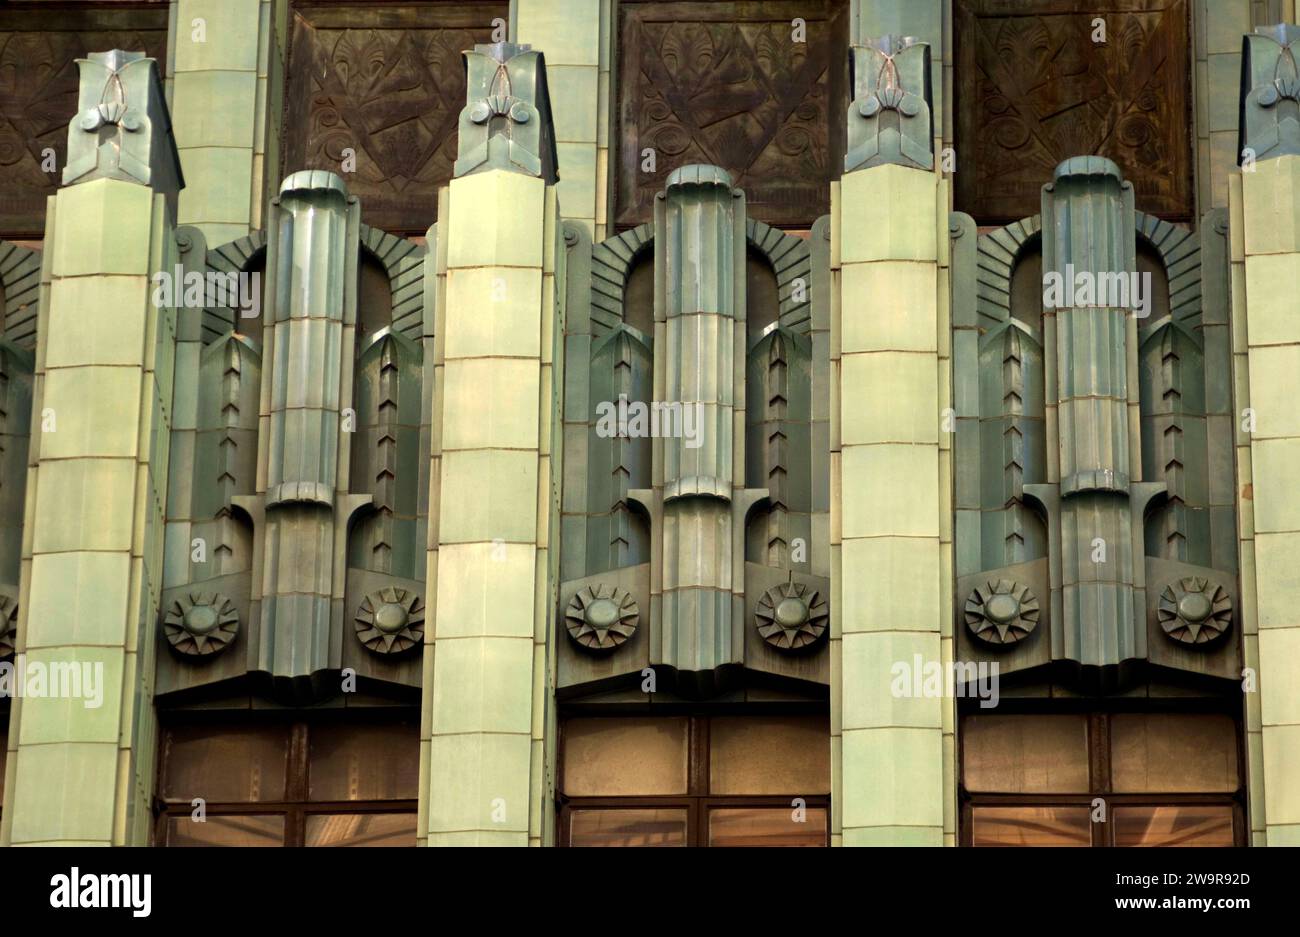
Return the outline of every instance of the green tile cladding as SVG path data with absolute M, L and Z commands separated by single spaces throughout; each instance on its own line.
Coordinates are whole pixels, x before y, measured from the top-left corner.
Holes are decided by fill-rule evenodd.
M 1251 19 L 1219 12 L 1196 30 L 1209 98 L 1197 102 L 1200 165 L 1217 165 L 1210 142 L 1237 129 L 1254 162 L 1225 176 L 1226 198 L 1188 226 L 1144 214 L 1114 163 L 1084 154 L 1043 170 L 1041 213 L 992 230 L 956 213 L 939 151 L 953 124 L 943 3 L 853 3 L 853 98 L 835 104 L 845 170 L 830 187 L 831 212 L 803 232 L 758 223 L 734 175 L 710 164 L 683 165 L 655 182 L 653 221 L 620 231 L 609 223 L 609 93 L 619 29 L 607 1 L 516 0 L 514 40 L 470 49 L 454 179 L 425 203 L 426 237 L 401 238 L 364 224 L 351 172 L 292 166 L 262 198 L 279 139 L 284 0 L 178 1 L 177 16 L 208 16 L 208 46 L 174 37 L 172 68 L 121 50 L 88 59 L 69 121 L 69 168 L 47 212 L 44 244 L 0 244 L 0 653 L 101 668 L 103 706 L 57 697 L 12 700 L 1 843 L 150 842 L 157 710 L 239 705 L 275 712 L 421 706 L 420 843 L 544 845 L 556 842 L 559 721 L 568 705 L 794 706 L 830 715 L 831 842 L 846 845 L 941 845 L 959 842 L 958 707 L 951 698 L 892 692 L 897 662 L 997 662 L 1027 696 L 1113 700 L 1191 694 L 1236 703 L 1243 670 L 1259 683 L 1241 702 L 1251 843 L 1296 843 L 1300 829 L 1295 550 L 1295 277 L 1300 249 L 1300 155 L 1295 155 L 1294 25 L 1241 34 Z M 1039 303 L 1044 272 L 1149 275 L 1149 314 L 1082 302 Z M 179 270 L 261 284 L 259 317 L 213 296 L 161 310 L 152 304 L 154 274 Z M 626 415 L 637 407 L 678 417 L 677 432 L 645 433 Z

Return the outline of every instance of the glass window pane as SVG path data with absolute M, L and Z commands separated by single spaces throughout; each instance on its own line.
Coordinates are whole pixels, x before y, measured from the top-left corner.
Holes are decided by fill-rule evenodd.
M 316 801 L 340 801 L 414 799 L 418 797 L 419 757 L 418 725 L 412 723 L 391 725 L 341 725 L 315 726 L 310 729 L 310 799 Z
M 1116 807 L 1113 814 L 1115 842 L 1116 846 L 1195 846 L 1218 847 L 1234 845 L 1232 811 L 1230 806 L 1207 806 L 1171 805 L 1150 807 Z
M 1239 787 L 1235 723 L 1227 715 L 1161 713 L 1157 714 L 1119 714 L 1111 722 L 1112 784 L 1115 792 L 1233 792 Z
M 684 808 L 619 808 L 615 809 L 575 809 L 570 812 L 570 846 L 686 846 L 687 812 Z
M 1091 846 L 1090 817 L 1088 807 L 1062 806 L 1041 807 L 977 807 L 972 809 L 972 843 L 976 846 Z
M 313 814 L 306 817 L 305 846 L 367 847 L 374 846 L 416 846 L 416 813 L 394 814 Z
M 200 725 L 171 728 L 165 731 L 164 754 L 166 769 L 162 795 L 166 800 L 187 801 L 201 797 L 209 803 L 280 801 L 285 798 L 285 780 L 288 749 L 288 730 L 285 726 L 236 728 Z
M 756 846 L 824 847 L 828 845 L 826 811 L 822 808 L 807 808 L 804 822 L 795 822 L 793 808 L 780 807 L 776 808 L 716 808 L 709 811 L 709 841 L 711 846 Z
M 805 717 L 736 716 L 712 718 L 710 725 L 710 794 L 830 794 L 830 731 L 828 718 L 819 716 Z
M 687 793 L 688 720 L 684 717 L 605 717 L 569 719 L 565 724 L 563 789 L 568 796 L 625 796 Z
M 967 790 L 976 792 L 1029 793 L 1087 793 L 1089 789 L 1086 717 L 1070 715 L 973 715 L 963 719 L 961 735 L 963 780 Z
M 253 846 L 266 847 L 283 845 L 285 818 L 281 815 L 258 815 L 236 816 L 208 814 L 204 822 L 198 822 L 188 816 L 180 817 L 169 817 L 167 825 L 167 846 Z

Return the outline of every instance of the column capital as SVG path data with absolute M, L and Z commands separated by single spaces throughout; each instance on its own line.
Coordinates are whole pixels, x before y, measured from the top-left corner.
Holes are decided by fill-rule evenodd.
M 852 46 L 850 53 L 851 80 L 854 96 L 849 108 L 845 173 L 888 163 L 932 171 L 934 164 L 930 46 L 916 37 L 886 35 Z
M 1297 54 L 1300 50 L 1300 26 L 1285 24 L 1262 26 L 1243 37 L 1239 122 L 1238 165 L 1244 163 L 1246 150 L 1250 150 L 1255 161 L 1287 155 L 1300 155 L 1300 68 L 1297 63 Z
M 459 117 L 458 157 L 453 170 L 456 178 L 493 169 L 501 169 L 541 178 L 549 185 L 558 182 L 556 147 L 543 54 L 527 45 L 502 42 L 476 45 L 474 49 L 463 53 L 467 72 L 467 102 Z
M 113 50 L 78 59 L 79 74 L 78 111 L 68 125 L 68 159 L 62 176 L 65 187 L 106 177 L 146 185 L 167 196 L 174 206 L 176 195 L 185 185 L 156 61 L 141 52 Z

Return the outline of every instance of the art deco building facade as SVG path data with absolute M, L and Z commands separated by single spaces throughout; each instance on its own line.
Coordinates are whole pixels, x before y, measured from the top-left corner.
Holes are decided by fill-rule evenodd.
M 110 0 L 11 4 L 0 9 L 0 635 L 1 843 L 341 845 L 1300 845 L 1300 407 L 1300 32 L 1293 0 L 458 0 Z

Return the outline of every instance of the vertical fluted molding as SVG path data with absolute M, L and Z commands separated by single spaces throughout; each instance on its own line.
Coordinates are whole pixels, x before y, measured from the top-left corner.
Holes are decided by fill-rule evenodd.
M 1136 268 L 1133 191 L 1113 162 L 1099 157 L 1081 157 L 1063 161 L 1042 193 L 1045 321 L 1052 323 L 1055 342 L 1055 388 L 1059 489 L 1060 621 L 1054 624 L 1055 655 L 1088 667 L 1108 667 L 1145 655 L 1145 628 L 1137 625 L 1134 590 L 1135 549 L 1129 491 L 1133 475 L 1129 419 L 1129 309 L 1118 305 L 1081 304 L 1088 297 L 1071 292 L 1081 275 L 1090 279 L 1096 290 L 1119 274 L 1127 281 Z M 1055 292 L 1049 278 L 1057 276 Z
M 651 657 L 681 671 L 709 671 L 737 661 L 738 613 L 733 607 L 733 487 L 743 484 L 738 448 L 743 446 L 743 364 L 744 311 L 745 217 L 743 194 L 732 190 L 730 177 L 718 167 L 693 165 L 674 170 L 656 204 L 656 329 L 663 331 L 664 341 L 656 341 L 656 402 L 679 406 L 683 425 L 699 416 L 694 440 L 681 433 L 654 441 L 663 501 L 662 598 L 661 638 Z
M 346 490 L 347 479 L 340 479 L 341 414 L 343 395 L 343 360 L 350 361 L 355 323 L 355 286 L 359 228 L 357 205 L 338 176 L 324 171 L 303 171 L 287 177 L 272 208 L 267 269 L 274 295 L 268 314 L 269 378 L 263 389 L 266 410 L 265 463 L 265 544 L 259 637 L 256 670 L 270 673 L 274 684 L 298 688 L 341 663 L 341 630 L 332 624 L 341 617 L 341 594 L 335 603 L 336 524 L 347 520 L 338 516 L 338 495 Z

